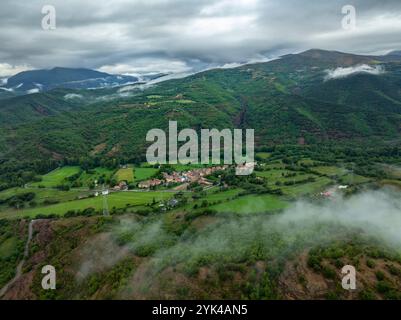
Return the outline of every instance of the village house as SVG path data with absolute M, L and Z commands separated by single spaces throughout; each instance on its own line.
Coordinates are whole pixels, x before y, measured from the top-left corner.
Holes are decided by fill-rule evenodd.
M 115 191 L 124 191 L 128 190 L 128 186 L 126 182 L 124 181 L 122 181 L 118 183 L 113 189 Z
M 164 179 L 166 183 L 182 183 L 186 181 L 186 177 L 180 173 L 174 172 L 171 174 L 164 173 L 163 176 Z
M 155 179 L 144 181 L 138 184 L 138 187 L 142 189 L 148 188 L 160 185 L 164 183 L 169 184 L 179 184 L 189 182 L 193 183 L 196 182 L 202 185 L 209 186 L 213 184 L 204 177 L 210 175 L 214 172 L 221 170 L 225 170 L 227 166 L 217 166 L 213 167 L 195 169 L 185 172 L 177 172 L 175 171 L 171 173 L 163 173 L 163 180 Z

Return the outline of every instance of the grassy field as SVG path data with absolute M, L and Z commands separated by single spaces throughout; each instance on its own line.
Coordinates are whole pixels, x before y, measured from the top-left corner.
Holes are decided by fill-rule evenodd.
M 343 176 L 342 175 L 340 179 L 341 183 L 346 184 L 357 184 L 366 183 L 372 180 L 373 179 L 369 179 L 369 178 L 354 174 L 347 174 Z
M 66 182 L 65 179 L 71 176 L 80 172 L 80 167 L 76 166 L 64 166 L 66 167 L 59 168 L 50 172 L 42 177 L 42 181 L 30 184 L 30 186 L 34 186 L 55 187 L 61 185 Z
M 228 190 L 220 192 L 214 192 L 208 193 L 205 199 L 210 202 L 221 201 L 223 201 L 231 198 L 236 196 L 242 191 L 244 191 L 241 189 L 232 189 Z
M 347 170 L 344 168 L 337 167 L 333 166 L 319 166 L 314 168 L 313 167 L 313 171 L 330 176 L 339 176 L 343 175 L 347 173 Z
M 230 201 L 242 191 L 244 190 L 240 189 L 232 189 L 224 191 L 216 192 L 215 189 L 211 189 L 207 191 L 206 196 L 196 200 L 190 202 L 182 208 L 187 210 L 191 210 L 196 206 L 200 207 L 203 201 L 206 200 L 209 204 L 213 204 L 218 202 L 222 202 L 225 203 L 228 201 Z
M 314 160 L 309 158 L 305 158 L 303 159 L 298 161 L 298 164 L 300 165 L 304 164 L 302 165 L 312 165 L 316 163 L 317 161 Z
M 32 192 L 36 194 L 34 200 L 39 203 L 45 200 L 63 201 L 67 201 L 72 200 L 80 196 L 87 195 L 90 191 L 83 191 L 75 189 L 72 189 L 68 191 L 62 191 L 57 189 L 45 188 L 21 188 L 18 187 L 9 189 L 0 192 L 0 199 L 6 199 L 16 195 Z
M 85 188 L 100 178 L 107 180 L 113 177 L 118 181 L 141 181 L 151 178 L 159 169 L 144 166 L 123 168 L 116 171 L 105 168 L 96 168 L 88 172 L 82 171 L 79 167 L 67 166 L 53 171 L 43 176 L 43 181 L 26 188 L 13 188 L 0 192 L 0 199 L 7 199 L 13 196 L 31 192 L 35 193 L 34 204 L 26 202 L 18 209 L 12 208 L 7 202 L 0 206 L 0 217 L 20 217 L 29 216 L 33 217 L 39 214 L 48 215 L 53 214 L 62 215 L 71 210 L 76 211 L 91 208 L 100 211 L 103 206 L 102 197 L 97 197 L 78 199 L 80 197 L 87 197 L 92 192 Z M 348 184 L 355 183 L 365 183 L 371 180 L 361 176 L 348 174 L 343 168 L 331 166 L 319 166 L 312 169 L 329 177 L 324 177 L 300 171 L 296 172 L 286 169 L 284 164 L 280 161 L 273 161 L 263 165 L 264 171 L 254 171 L 258 177 L 265 179 L 264 183 L 274 189 L 279 188 L 285 196 L 278 196 L 269 194 L 257 195 L 251 195 L 236 197 L 244 190 L 239 188 L 222 191 L 217 191 L 219 187 L 215 187 L 208 190 L 199 198 L 193 199 L 191 194 L 187 197 L 188 203 L 179 209 L 187 210 L 200 209 L 206 207 L 222 212 L 247 213 L 274 211 L 286 207 L 289 199 L 295 199 L 302 196 L 315 194 L 324 190 L 331 184 L 335 183 L 331 176 L 341 175 L 340 183 Z M 108 197 L 108 204 L 110 211 L 114 208 L 120 209 L 130 206 L 145 206 L 154 200 L 159 201 L 172 197 L 172 193 L 157 191 L 159 192 L 131 192 L 111 193 Z M 67 182 L 66 178 L 81 171 L 78 181 L 82 184 L 82 188 L 78 189 L 73 188 L 68 191 L 63 191 L 53 188 Z M 187 170 L 203 166 L 181 165 L 174 165 L 174 169 L 178 171 Z M 315 178 L 314 182 L 298 183 L 309 178 Z M 290 186 L 285 183 L 296 183 Z M 46 188 L 38 188 L 39 184 Z
M 132 167 L 128 167 L 126 168 L 122 168 L 117 171 L 115 175 L 115 178 L 118 182 L 123 181 L 127 181 L 128 183 L 132 183 L 134 180 L 134 172 Z
M 281 175 L 288 173 L 289 171 L 283 169 L 280 169 L 276 170 L 260 171 L 256 171 L 256 175 L 259 177 L 266 178 L 269 180 L 274 180 L 274 182 L 277 181 L 282 180 L 283 176 Z
M 331 179 L 324 177 L 322 177 L 315 180 L 317 181 L 313 182 L 296 185 L 288 186 L 284 186 L 280 187 L 284 194 L 295 197 L 296 196 L 301 196 L 316 193 L 321 191 L 332 183 Z
M 159 169 L 151 168 L 147 168 L 137 167 L 135 168 L 134 169 L 134 177 L 135 181 L 141 181 L 146 180 L 152 177 L 158 170 Z
M 270 195 L 250 195 L 248 196 L 244 196 L 231 201 L 226 202 L 216 205 L 209 207 L 212 209 L 216 210 L 221 213 L 230 213 L 249 214 L 275 211 L 286 208 L 288 205 L 288 203 L 276 196 Z
M 0 244 L 0 256 L 2 259 L 6 259 L 13 255 L 17 249 L 18 243 L 18 239 L 15 237 L 10 237 Z
M 75 200 L 47 206 L 39 208 L 31 208 L 16 210 L 8 210 L 0 213 L 0 218 L 12 218 L 28 216 L 30 217 L 34 217 L 39 214 L 48 215 L 53 214 L 62 215 L 71 210 L 83 210 L 89 208 L 93 208 L 100 211 L 103 207 L 103 198 L 102 196 L 79 200 Z M 153 200 L 158 201 L 164 200 L 172 197 L 173 193 L 163 192 L 120 192 L 116 193 L 112 193 L 107 196 L 109 209 L 116 208 L 123 208 L 127 206 L 136 206 L 145 205 L 152 202 Z
M 260 158 L 264 160 L 268 159 L 271 155 L 270 153 L 264 152 L 259 152 L 255 154 L 255 156 Z
M 259 177 L 267 179 L 267 181 L 268 185 L 273 186 L 278 182 L 284 183 L 287 182 L 295 182 L 303 180 L 310 178 L 314 178 L 317 179 L 318 177 L 312 174 L 307 174 L 303 172 L 297 172 L 296 176 L 290 177 L 286 177 L 285 175 L 294 173 L 290 171 L 282 169 L 277 169 L 275 170 L 261 171 L 257 171 L 256 174 Z

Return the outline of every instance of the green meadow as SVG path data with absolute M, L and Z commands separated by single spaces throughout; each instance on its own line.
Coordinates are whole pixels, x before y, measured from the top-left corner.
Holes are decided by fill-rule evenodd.
M 66 182 L 66 178 L 67 178 L 79 173 L 81 171 L 80 167 L 76 166 L 64 166 L 66 167 L 59 168 L 54 170 L 47 174 L 42 176 L 42 181 L 30 184 L 30 186 L 34 186 L 39 187 L 37 186 L 50 187 L 55 187 L 60 185 Z
M 328 176 L 339 176 L 343 175 L 347 173 L 347 169 L 339 167 L 333 166 L 321 166 L 313 168 L 313 170 L 321 174 L 324 174 Z
M 126 168 L 122 168 L 118 170 L 115 174 L 115 178 L 118 182 L 125 181 L 129 183 L 132 183 L 134 180 L 134 172 L 132 167 L 128 167 Z
M 20 188 L 16 187 L 18 188 L 13 188 L 5 190 L 0 193 L 0 199 L 3 200 L 10 198 L 10 197 L 32 192 L 35 193 L 34 201 L 39 204 L 47 200 L 50 201 L 68 201 L 73 200 L 80 196 L 84 196 L 89 194 L 89 191 L 84 191 L 76 189 L 72 189 L 68 191 L 62 191 L 57 189 L 45 188 Z
M 58 215 L 62 215 L 71 210 L 77 211 L 92 208 L 96 210 L 102 210 L 103 206 L 103 197 L 101 196 L 78 200 L 74 200 L 38 208 L 25 208 L 18 210 L 10 209 L 0 213 L 0 218 L 14 218 L 27 216 L 34 217 L 39 214 L 46 215 L 54 214 Z M 166 200 L 173 196 L 173 193 L 165 192 L 115 192 L 117 193 L 112 193 L 107 196 L 108 206 L 109 210 L 114 208 L 119 209 L 121 208 L 151 204 L 153 200 L 158 201 Z
M 154 168 L 140 167 L 135 167 L 134 170 L 134 177 L 135 181 L 141 181 L 146 180 L 152 177 L 157 171 L 159 170 Z
M 17 249 L 18 243 L 18 239 L 15 237 L 9 237 L 11 238 L 7 238 L 4 242 L 0 243 L 0 255 L 1 259 L 7 259 L 13 255 Z
M 280 210 L 285 208 L 288 206 L 288 202 L 277 196 L 271 195 L 249 195 L 247 196 L 243 196 L 233 200 L 212 206 L 210 208 L 215 210 L 220 213 L 228 213 L 249 214 L 267 212 L 272 212 Z
M 215 204 L 219 202 L 225 203 L 234 199 L 243 190 L 241 189 L 235 188 L 237 189 L 231 189 L 223 191 L 218 191 L 214 188 L 207 190 L 205 197 L 199 198 L 201 199 L 194 200 L 185 205 L 182 209 L 188 210 L 191 211 L 194 207 L 198 207 L 201 208 L 203 202 L 206 201 L 211 205 Z

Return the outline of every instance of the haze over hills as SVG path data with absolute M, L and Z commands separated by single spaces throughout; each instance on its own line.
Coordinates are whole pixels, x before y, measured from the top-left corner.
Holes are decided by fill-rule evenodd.
M 392 51 L 387 54 L 387 56 L 401 56 L 401 50 L 397 51 Z
M 195 312 L 205 315 L 249 316 L 256 311 L 250 300 L 401 300 L 401 0 L 310 1 L 222 0 L 188 1 L 179 0 L 43 1 L 2 0 L 0 17 L 0 115 L 0 300 L 151 300 L 143 310 L 151 317 L 167 315 L 184 318 L 194 312 L 179 300 L 206 300 Z M 175 300 L 174 306 L 164 304 L 164 300 Z M 230 299 L 238 303 L 219 303 Z
M 257 146 L 288 143 L 296 144 L 301 138 L 307 145 L 322 142 L 348 143 L 356 140 L 371 143 L 376 139 L 393 141 L 400 138 L 401 100 L 401 59 L 395 58 L 355 55 L 332 51 L 310 50 L 303 53 L 287 55 L 271 62 L 251 64 L 231 69 L 216 69 L 203 72 L 185 78 L 162 82 L 152 86 L 134 85 L 94 90 L 59 89 L 0 101 L 0 122 L 3 126 L 4 135 L 0 148 L 3 157 L 22 157 L 26 159 L 49 156 L 58 158 L 87 155 L 122 156 L 129 157 L 145 147 L 146 132 L 152 128 L 167 128 L 168 120 L 177 120 L 180 127 L 205 128 L 254 128 Z M 72 72 L 59 77 L 60 69 L 54 69 L 50 73 L 36 72 L 23 73 L 11 80 L 11 84 L 36 76 L 50 89 L 53 85 L 47 77 L 48 73 L 59 83 L 70 83 L 72 78 L 88 78 L 104 74 L 84 70 Z M 12 133 L 6 127 L 13 127 Z M 25 124 L 30 123 L 28 129 Z
M 60 88 L 0 100 L 0 211 L 3 235 L 21 234 L 19 223 L 33 218 L 36 227 L 32 240 L 34 253 L 26 258 L 27 264 L 21 276 L 28 289 L 21 291 L 19 285 L 5 286 L 6 298 L 42 298 L 39 283 L 40 270 L 27 266 L 48 264 L 65 266 L 57 275 L 65 285 L 50 298 L 65 299 L 85 299 L 118 298 L 127 291 L 127 298 L 151 299 L 176 297 L 249 299 L 349 299 L 348 292 L 336 291 L 335 279 L 344 265 L 368 266 L 358 274 L 364 286 L 353 298 L 401 298 L 400 284 L 399 191 L 364 191 L 370 188 L 400 188 L 401 98 L 401 59 L 396 56 L 373 57 L 318 50 L 312 50 L 264 63 L 249 64 L 230 69 L 213 69 L 179 79 L 158 82 L 139 83 L 95 89 Z M 234 168 L 213 172 L 206 188 L 198 182 L 162 183 L 166 174 L 183 175 L 174 170 L 208 170 L 194 165 L 151 166 L 145 161 L 147 131 L 156 128 L 167 129 L 169 120 L 178 121 L 179 129 L 226 128 L 255 129 L 257 167 L 251 176 L 236 176 Z M 0 284 L 11 280 L 17 259 L 3 261 Z M 119 281 L 115 291 L 108 293 L 116 282 L 116 275 L 144 288 L 137 292 L 131 290 L 131 282 Z M 110 190 L 106 210 L 99 183 Z M 184 279 L 191 287 L 183 293 L 182 286 L 176 279 Z M 255 270 L 260 270 L 264 278 L 254 278 Z M 160 181 L 161 186 L 149 186 L 153 181 Z M 2 236 L 1 242 L 9 241 L 9 236 Z M 107 262 L 97 271 L 100 261 Z M 209 280 L 200 277 L 206 272 Z
M 88 69 L 76 69 L 55 67 L 55 68 L 48 70 L 39 70 L 25 71 L 17 74 L 7 79 L 7 82 L 1 87 L 11 92 L 22 93 L 33 93 L 47 91 L 56 88 L 87 89 L 94 88 L 111 87 L 130 83 L 134 83 L 138 81 L 137 77 L 121 75 L 111 75 L 107 73 L 97 71 Z

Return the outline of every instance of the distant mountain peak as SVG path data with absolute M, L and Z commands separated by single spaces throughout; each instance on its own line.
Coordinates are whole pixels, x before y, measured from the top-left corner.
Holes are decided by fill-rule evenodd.
M 333 51 L 318 49 L 311 49 L 300 53 L 296 56 L 312 59 L 315 59 L 335 65 L 344 67 L 351 66 L 358 64 L 367 64 L 371 63 L 374 59 L 374 57 L 370 56 L 361 55 L 341 52 L 339 51 Z
M 137 82 L 139 78 L 131 76 L 114 75 L 89 69 L 81 68 L 75 68 L 55 67 L 51 69 L 32 70 L 19 73 L 9 78 L 5 88 L 13 90 L 17 90 L 22 93 L 25 92 L 29 93 L 32 89 L 43 91 L 47 91 L 55 88 L 88 89 L 119 86 L 130 83 Z M 23 84 L 22 87 L 18 85 Z
M 397 50 L 389 52 L 386 56 L 401 56 L 401 50 Z
M 349 53 L 342 52 L 333 50 L 313 49 L 309 49 L 309 50 L 302 52 L 297 55 L 299 55 L 307 57 L 315 58 L 330 57 L 328 58 L 339 57 L 348 56 L 365 57 L 367 56 L 365 56 Z
M 318 56 L 328 54 L 346 54 L 338 51 L 325 50 L 323 49 L 312 48 L 312 49 L 307 50 L 300 53 L 299 54 L 299 55 L 308 56 L 313 56 L 311 57 Z

